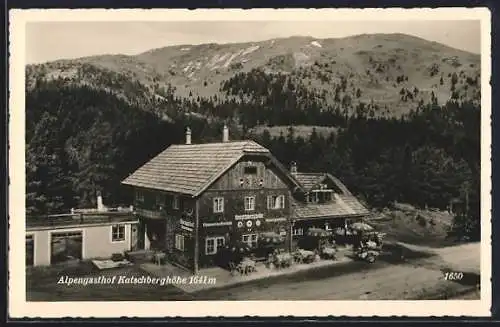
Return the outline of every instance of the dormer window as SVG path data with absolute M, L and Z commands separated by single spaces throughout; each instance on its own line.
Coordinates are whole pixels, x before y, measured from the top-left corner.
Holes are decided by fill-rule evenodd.
M 331 190 L 323 189 L 324 190 L 316 191 L 312 191 L 308 194 L 306 196 L 306 202 L 309 203 L 327 203 L 332 201 L 333 199 L 333 193 Z
M 319 201 L 319 192 L 312 192 L 310 195 L 310 201 L 313 203 L 318 203 Z

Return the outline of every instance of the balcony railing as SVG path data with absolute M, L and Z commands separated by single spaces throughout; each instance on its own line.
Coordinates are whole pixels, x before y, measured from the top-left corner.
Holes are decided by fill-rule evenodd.
M 107 213 L 77 214 L 65 214 L 30 217 L 26 217 L 26 228 L 30 228 L 33 229 L 39 227 L 58 227 L 80 225 L 87 225 L 107 223 L 115 223 L 136 221 L 137 219 L 133 213 L 129 212 L 105 212 Z
M 158 219 L 165 218 L 164 214 L 160 211 L 148 210 L 146 209 L 136 208 L 135 213 L 136 211 L 136 214 L 143 217 L 148 218 Z

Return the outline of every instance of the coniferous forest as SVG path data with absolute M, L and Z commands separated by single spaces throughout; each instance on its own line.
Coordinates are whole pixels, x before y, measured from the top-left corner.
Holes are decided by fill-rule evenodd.
M 439 105 L 431 95 L 430 101 L 420 101 L 416 110 L 398 117 L 382 114 L 376 103 L 351 102 L 351 97 L 343 93 L 342 82 L 335 89 L 337 102 L 328 103 L 318 94 L 306 89 L 298 82 L 280 74 L 271 75 L 254 70 L 246 74 L 239 74 L 221 84 L 220 95 L 207 98 L 182 98 L 174 96 L 175 90 L 168 90 L 168 101 L 151 100 L 143 95 L 132 99 L 120 96 L 107 89 L 60 79 L 36 81 L 36 86 L 28 89 L 26 96 L 26 136 L 27 214 L 61 213 L 73 207 L 94 206 L 96 191 L 102 193 L 106 203 L 126 206 L 132 202 L 131 193 L 119 183 L 130 173 L 171 144 L 183 143 L 185 127 L 189 126 L 193 133 L 193 143 L 219 140 L 223 123 L 229 124 L 232 139 L 252 138 L 268 148 L 286 167 L 292 161 L 296 161 L 301 172 L 328 172 L 340 178 L 348 187 L 371 207 L 383 208 L 398 200 L 418 206 L 445 209 L 453 201 L 462 210 L 457 210 L 453 232 L 475 239 L 479 239 L 480 147 L 480 109 L 477 99 L 468 100 L 453 96 L 445 105 Z M 309 135 L 299 134 L 293 126 L 300 125 L 336 127 L 327 135 L 318 132 L 314 127 Z M 256 134 L 254 126 L 289 126 L 281 135 L 272 135 L 266 130 Z M 145 88 L 137 83 L 137 94 Z

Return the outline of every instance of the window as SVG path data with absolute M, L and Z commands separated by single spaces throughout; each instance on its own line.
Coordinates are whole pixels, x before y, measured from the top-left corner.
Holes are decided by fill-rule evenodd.
M 268 209 L 281 209 L 285 207 L 285 199 L 284 195 L 281 195 L 277 196 L 268 196 L 268 202 L 267 200 L 268 205 Z
M 218 250 L 224 246 L 225 242 L 225 238 L 223 237 L 207 237 L 205 240 L 205 254 L 208 255 L 216 254 Z
M 250 174 L 248 175 L 256 175 L 257 173 L 257 167 L 255 166 L 248 166 L 244 168 L 244 174 L 246 175 Z
M 325 223 L 325 230 L 328 230 L 326 231 L 331 230 L 330 224 L 329 223 Z
M 172 199 L 172 208 L 177 210 L 178 208 L 179 210 L 179 197 L 176 195 L 174 195 Z
M 224 198 L 220 197 L 218 197 L 213 199 L 213 209 L 214 213 L 220 213 L 224 212 Z
M 280 208 L 284 208 L 285 206 L 285 199 L 284 195 L 280 195 L 279 197 L 278 195 L 277 202 L 277 207 Z
M 250 248 L 254 248 L 257 247 L 257 234 L 245 234 L 247 235 L 242 235 L 242 242 L 247 244 Z
M 312 191 L 311 196 L 310 198 L 312 203 L 318 203 L 319 201 L 319 196 L 318 192 L 313 192 Z
M 245 207 L 245 211 L 251 211 L 255 210 L 255 198 L 254 196 L 244 197 Z
M 332 201 L 332 192 L 325 192 L 324 195 L 324 200 L 325 202 L 329 202 Z
M 144 202 L 144 193 L 141 191 L 136 191 L 136 200 L 139 202 Z
M 184 251 L 184 235 L 178 234 L 176 234 L 175 237 L 175 247 L 177 250 Z
M 294 228 L 292 234 L 295 236 L 299 236 L 303 235 L 303 229 L 301 228 L 296 228 L 295 230 Z
M 124 241 L 125 239 L 125 225 L 113 225 L 112 228 L 112 242 L 117 242 Z

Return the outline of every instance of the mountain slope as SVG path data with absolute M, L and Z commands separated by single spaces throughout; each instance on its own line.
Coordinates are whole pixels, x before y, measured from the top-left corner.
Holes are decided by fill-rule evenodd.
M 251 74 L 256 70 L 269 74 L 285 74 L 293 83 L 303 86 L 324 101 L 323 106 L 349 107 L 350 112 L 361 102 L 376 105 L 377 110 L 391 116 L 398 116 L 423 103 L 434 101 L 442 104 L 450 98 L 480 101 L 480 56 L 415 37 L 401 34 L 374 34 L 335 39 L 317 39 L 310 37 L 294 37 L 257 42 L 230 44 L 181 45 L 155 49 L 135 56 L 115 55 L 106 55 L 59 61 L 27 67 L 28 85 L 32 87 L 36 78 L 52 79 L 60 76 L 72 82 L 90 84 L 98 88 L 112 89 L 123 97 L 131 99 L 139 98 L 152 110 L 174 112 L 183 108 L 166 108 L 175 96 L 192 99 L 213 97 L 241 99 L 242 90 L 220 90 L 223 83 L 238 74 Z M 129 85 L 139 86 L 137 94 L 132 94 L 123 87 Z

